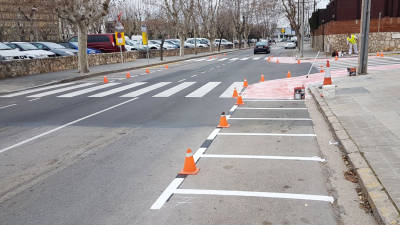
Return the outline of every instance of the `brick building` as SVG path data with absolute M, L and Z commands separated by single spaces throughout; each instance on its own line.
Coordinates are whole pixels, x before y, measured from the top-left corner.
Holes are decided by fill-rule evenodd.
M 326 52 L 341 51 L 348 51 L 346 39 L 347 35 L 352 34 L 358 35 L 360 31 L 361 5 L 362 0 L 332 0 L 325 9 L 320 9 L 314 13 L 310 20 L 310 24 L 312 36 L 312 45 L 314 49 L 323 50 Z M 400 0 L 371 0 L 371 15 L 369 41 L 369 52 L 400 50 Z
M 63 38 L 60 31 L 62 28 L 62 24 L 58 17 L 54 12 L 54 1 L 50 0 L 0 0 L 0 41 L 59 41 Z

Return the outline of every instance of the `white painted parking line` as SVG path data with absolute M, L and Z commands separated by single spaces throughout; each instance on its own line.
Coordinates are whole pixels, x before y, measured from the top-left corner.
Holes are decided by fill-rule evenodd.
M 178 93 L 178 92 L 187 88 L 196 83 L 194 82 L 185 82 L 162 92 L 153 96 L 154 97 L 169 97 L 174 94 Z
M 220 98 L 232 98 L 233 93 L 234 89 L 235 88 L 236 88 L 238 93 L 240 93 L 242 91 L 243 87 L 243 82 L 235 82 L 225 90 L 220 96 Z
M 137 82 L 135 83 L 134 83 L 120 87 L 116 88 L 103 92 L 94 95 L 88 96 L 91 97 L 103 97 L 107 96 L 120 92 L 136 87 L 142 85 L 146 84 L 146 82 Z
M 214 129 L 212 133 L 207 137 L 207 140 L 214 140 L 217 135 L 220 131 L 222 129 L 219 128 L 215 128 L 217 129 Z
M 97 115 L 110 110 L 126 104 L 132 101 L 137 99 L 138 98 L 135 98 L 131 99 L 115 105 L 99 111 L 84 117 L 78 119 L 60 126 L 40 134 L 27 139 L 23 141 L 17 143 L 8 147 L 4 148 L 0 150 L 0 154 L 5 152 L 9 150 L 20 146 L 40 138 L 47 135 L 55 132 L 71 125 L 75 124 L 79 122 Z
M 238 107 L 238 105 L 233 105 L 229 112 L 231 112 L 231 113 L 235 111 Z
M 17 92 L 15 93 L 5 95 L 0 97 L 14 97 L 23 95 L 28 94 L 35 92 L 43 91 L 45 90 L 52 89 L 65 86 L 75 84 L 72 82 L 70 83 L 66 83 L 54 85 L 52 85 L 44 87 L 31 89 L 26 90 Z
M 222 135 L 223 136 L 281 136 L 298 137 L 316 137 L 316 134 L 296 134 L 278 133 L 218 133 L 218 136 Z
M 121 96 L 122 97 L 137 97 L 141 95 L 154 90 L 162 87 L 171 83 L 172 82 L 161 82 L 156 84 L 155 84 L 138 90 Z
M 32 95 L 27 97 L 34 98 L 40 98 L 42 97 L 51 95 L 67 91 L 84 87 L 96 84 L 94 83 L 85 83 L 77 85 L 76 85 L 64 88 L 54 90 L 41 93 Z
M 208 148 L 199 148 L 193 156 L 195 163 L 197 163 L 197 162 L 201 157 L 207 149 Z
M 186 97 L 193 98 L 200 98 L 206 95 L 207 94 L 221 83 L 222 82 L 208 82 L 208 83 L 199 88 L 186 96 Z
M 240 107 L 237 109 L 242 110 L 307 110 L 307 108 L 267 108 L 259 107 L 261 108 L 253 107 Z
M 81 90 L 66 94 L 58 96 L 56 97 L 68 98 L 77 96 L 91 92 L 102 89 L 114 86 L 119 84 L 121 83 L 107 83 L 109 84 L 105 84 L 94 87 L 89 88 Z
M 176 189 L 172 192 L 175 194 L 180 194 L 203 195 L 211 195 L 230 196 L 253 197 L 276 198 L 291 199 L 304 200 L 323 201 L 332 203 L 334 202 L 334 198 L 330 196 L 319 195 L 297 194 L 286 193 L 264 192 L 239 191 L 221 190 L 216 190 L 194 189 Z
M 11 105 L 1 106 L 0 109 L 3 109 L 15 106 L 18 104 L 9 104 Z
M 159 197 L 153 204 L 150 208 L 151 209 L 160 209 L 171 196 L 174 192 L 181 184 L 184 180 L 184 178 L 175 178 L 167 187 L 162 193 Z
M 228 119 L 233 120 L 262 120 L 279 121 L 309 121 L 312 119 L 308 118 L 235 118 L 231 117 Z
M 299 157 L 279 156 L 272 156 L 252 155 L 229 155 L 209 154 L 202 154 L 201 157 L 212 158 L 230 158 L 249 159 L 263 159 L 282 160 L 288 160 L 307 161 L 312 161 L 325 162 L 326 160 L 316 156 L 312 157 Z
M 243 101 L 248 102 L 303 102 L 306 100 L 299 100 L 283 99 L 243 99 Z
M 250 57 L 247 57 L 240 59 L 242 61 L 250 59 L 248 58 Z

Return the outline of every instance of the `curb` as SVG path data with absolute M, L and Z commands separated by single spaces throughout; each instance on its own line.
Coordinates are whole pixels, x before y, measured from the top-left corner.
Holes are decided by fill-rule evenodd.
M 70 82 L 89 78 L 97 76 L 105 75 L 105 74 L 122 72 L 126 71 L 139 69 L 148 67 L 157 66 L 169 63 L 173 63 L 187 60 L 192 59 L 210 56 L 219 54 L 224 53 L 226 53 L 250 49 L 248 48 L 243 48 L 241 49 L 236 49 L 225 51 L 215 52 L 207 54 L 201 55 L 195 55 L 191 57 L 167 61 L 163 61 L 151 64 L 139 66 L 127 67 L 129 68 L 111 70 L 98 72 L 94 73 L 90 73 L 85 75 L 69 78 L 64 79 L 47 83 L 30 87 L 20 89 L 6 92 L 0 92 L 1 95 L 30 89 L 35 88 L 47 86 L 56 84 Z
M 384 225 L 396 225 L 400 224 L 400 213 L 398 208 L 396 207 L 391 198 L 384 188 L 365 158 L 351 138 L 343 127 L 338 119 L 331 110 L 325 100 L 320 95 L 316 87 L 310 87 L 309 89 L 313 98 L 316 103 L 319 110 L 323 115 L 329 126 L 335 138 L 340 142 L 339 146 L 348 157 L 349 161 L 358 175 L 363 192 L 365 193 L 367 197 L 375 218 L 378 223 Z

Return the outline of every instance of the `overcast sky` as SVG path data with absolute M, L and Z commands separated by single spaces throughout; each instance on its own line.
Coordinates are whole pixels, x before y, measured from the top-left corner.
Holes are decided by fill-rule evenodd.
M 289 23 L 284 15 L 282 15 L 282 19 L 279 20 L 280 23 L 278 23 L 278 27 L 290 27 Z M 318 4 L 317 2 L 317 9 L 324 8 L 326 8 L 326 5 L 331 1 L 329 0 L 317 0 Z M 310 15 L 311 17 L 311 14 Z

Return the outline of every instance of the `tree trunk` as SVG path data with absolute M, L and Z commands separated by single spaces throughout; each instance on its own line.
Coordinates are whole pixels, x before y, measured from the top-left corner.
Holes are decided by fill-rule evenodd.
M 213 52 L 214 50 L 214 44 L 213 44 L 215 40 L 215 38 L 214 37 L 210 37 L 210 52 Z
M 179 34 L 180 42 L 180 56 L 182 56 L 183 58 L 184 54 L 184 42 L 185 40 L 183 35 L 181 34 Z
M 81 74 L 88 73 L 89 71 L 88 61 L 87 56 L 87 35 L 88 29 L 86 25 L 85 24 L 81 24 L 77 26 L 78 28 L 78 61 L 79 61 L 78 65 L 78 69 Z
M 161 41 L 160 50 L 160 61 L 163 61 L 163 48 L 165 37 L 163 34 Z

